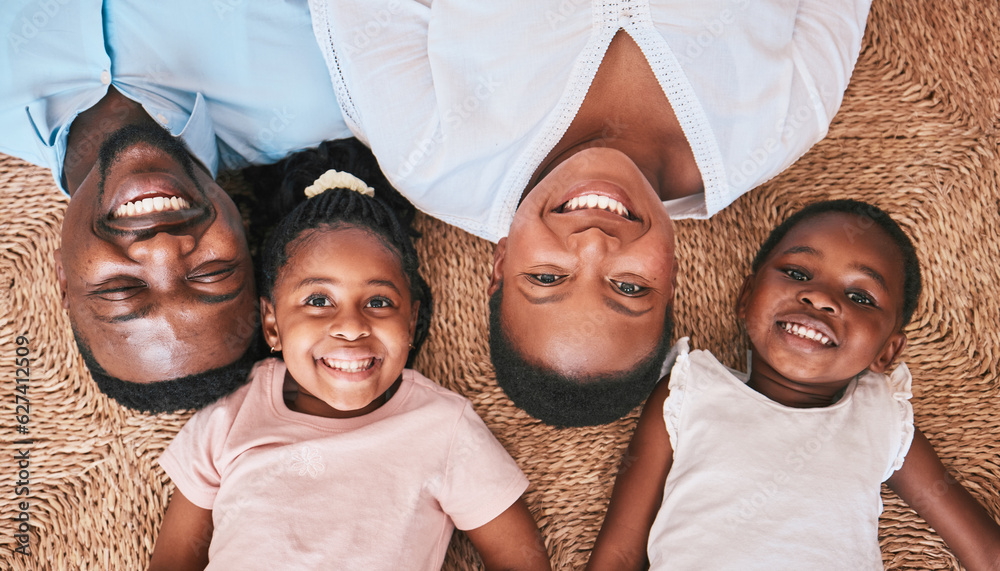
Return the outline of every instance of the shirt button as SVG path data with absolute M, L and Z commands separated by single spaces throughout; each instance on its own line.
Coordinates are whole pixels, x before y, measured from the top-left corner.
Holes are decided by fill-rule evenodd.
M 111 82 L 111 73 L 107 70 L 102 70 L 100 77 L 101 83 L 104 85 L 109 85 Z
M 164 125 L 168 125 L 168 120 L 162 113 L 158 113 L 156 117 L 159 122 Z

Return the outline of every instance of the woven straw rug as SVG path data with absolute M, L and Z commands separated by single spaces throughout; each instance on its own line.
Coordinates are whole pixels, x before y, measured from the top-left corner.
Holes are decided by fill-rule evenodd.
M 947 464 L 993 514 L 1000 514 L 998 449 L 1000 441 L 1000 341 L 996 327 L 1000 319 L 1000 219 L 1000 164 L 996 123 L 1000 110 L 1000 28 L 997 2 L 876 0 L 852 84 L 828 137 L 780 177 L 748 195 L 710 221 L 678 224 L 680 273 L 676 304 L 678 334 L 691 336 L 694 347 L 711 349 L 732 366 L 738 366 L 746 349 L 732 312 L 734 293 L 759 242 L 776 222 L 807 202 L 836 196 L 870 200 L 891 212 L 915 240 L 927 281 L 904 356 L 915 376 L 915 418 Z M 111 403 L 95 389 L 77 353 L 58 296 L 52 261 L 66 200 L 55 190 L 47 171 L 0 156 L 0 400 L 0 567 L 15 569 L 138 569 L 146 566 L 172 485 L 154 462 L 190 413 L 142 416 Z M 419 248 L 438 306 L 430 338 L 416 368 L 472 399 L 478 411 L 532 480 L 528 498 L 557 569 L 582 568 L 599 529 L 621 455 L 636 421 L 637 412 L 609 426 L 557 430 L 537 423 L 512 406 L 495 383 L 486 348 L 486 288 L 492 245 L 424 217 Z M 880 538 L 887 569 L 953 569 L 959 566 L 938 535 L 887 489 Z M 17 350 L 30 357 L 29 411 L 16 411 Z M 457 533 L 445 568 L 478 569 L 478 560 L 467 541 Z M 18 517 L 28 517 L 30 556 L 14 551 Z M 17 465 L 21 451 L 30 458 L 23 469 Z M 16 430 L 26 419 L 27 435 Z

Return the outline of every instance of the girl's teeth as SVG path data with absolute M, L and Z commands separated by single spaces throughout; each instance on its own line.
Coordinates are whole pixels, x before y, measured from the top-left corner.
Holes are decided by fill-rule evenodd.
M 375 358 L 368 358 L 370 359 L 355 361 L 345 361 L 324 359 L 325 364 L 332 369 L 345 372 L 358 372 L 366 370 L 370 368 Z

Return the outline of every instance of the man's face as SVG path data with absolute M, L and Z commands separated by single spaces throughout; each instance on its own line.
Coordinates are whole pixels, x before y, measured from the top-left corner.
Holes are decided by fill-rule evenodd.
M 65 306 L 75 327 L 107 374 L 123 380 L 142 383 L 181 377 L 231 363 L 245 352 L 256 326 L 256 304 L 252 268 L 242 222 L 234 203 L 203 169 L 193 165 L 187 150 L 156 125 L 146 128 L 128 127 L 110 136 L 102 147 L 99 168 L 94 168 L 74 194 L 67 209 L 62 230 L 62 249 L 56 253 L 57 270 Z
M 609 148 L 591 148 L 579 152 L 564 161 L 538 183 L 519 206 L 508 235 L 497 244 L 490 295 L 504 282 L 504 293 L 500 308 L 501 322 L 517 349 L 528 361 L 567 375 L 586 376 L 622 372 L 649 355 L 661 337 L 665 314 L 673 296 L 675 270 L 673 229 L 669 216 L 646 177 L 625 154 Z

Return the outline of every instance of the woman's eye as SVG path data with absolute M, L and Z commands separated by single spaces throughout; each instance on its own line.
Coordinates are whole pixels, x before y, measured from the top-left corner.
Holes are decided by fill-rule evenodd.
M 305 304 L 309 306 L 316 307 L 327 307 L 331 305 L 329 300 L 327 297 L 319 295 L 312 295 L 305 300 Z
M 617 289 L 622 293 L 629 296 L 634 296 L 644 292 L 646 288 L 633 283 L 611 280 L 615 287 Z
M 552 285 L 560 280 L 565 276 L 561 276 L 553 274 L 546 274 L 530 274 L 530 277 L 532 280 L 540 285 Z
M 787 269 L 782 270 L 786 275 L 795 280 L 801 281 L 805 281 L 809 279 L 806 274 L 798 270 L 791 268 Z
M 370 300 L 367 305 L 368 307 L 378 309 L 391 307 L 391 303 L 388 299 L 384 298 L 375 298 Z
M 866 294 L 859 292 L 850 292 L 846 295 L 850 300 L 863 305 L 875 305 L 874 301 L 871 297 Z

